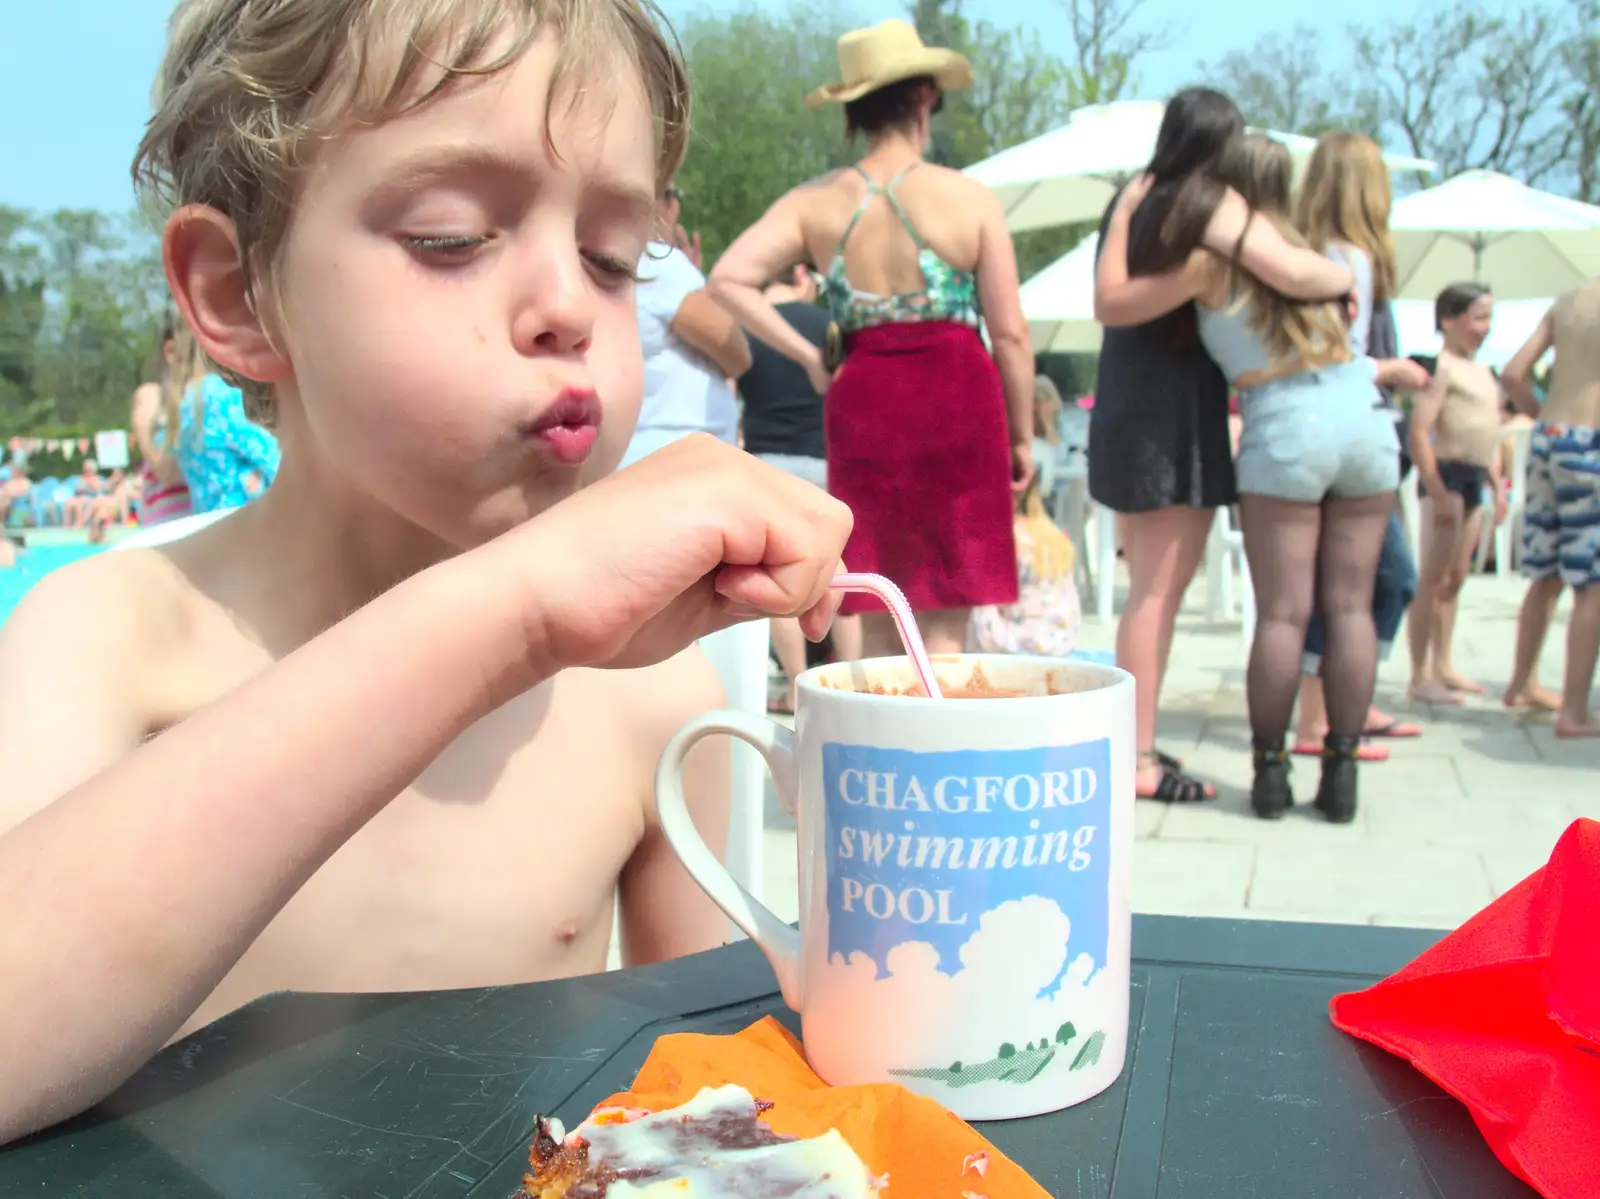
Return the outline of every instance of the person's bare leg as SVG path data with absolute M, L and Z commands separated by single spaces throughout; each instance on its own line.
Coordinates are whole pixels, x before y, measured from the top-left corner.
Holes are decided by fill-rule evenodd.
M 859 614 L 861 630 L 861 657 L 868 659 L 904 655 L 904 647 L 892 616 L 884 612 L 869 612 Z
M 1478 682 L 1466 679 L 1453 665 L 1453 641 L 1461 591 L 1471 574 L 1486 517 L 1485 506 L 1481 505 L 1463 523 L 1450 576 L 1453 586 L 1446 589 L 1439 605 L 1435 635 L 1436 648 L 1434 678 L 1452 691 L 1469 694 L 1486 694 L 1487 688 Z
M 966 632 L 970 619 L 970 607 L 920 612 L 915 615 L 928 654 L 949 654 L 965 652 Z M 862 656 L 870 658 L 903 656 L 906 651 L 893 617 L 887 613 L 867 612 L 860 615 Z
M 1600 652 L 1600 583 L 1591 583 L 1574 591 L 1574 603 L 1569 620 L 1564 681 L 1561 708 L 1556 718 L 1554 730 L 1556 736 L 1562 738 L 1600 737 L 1600 722 L 1589 711 L 1589 697 Z
M 1320 750 L 1322 740 L 1328 730 L 1322 681 L 1317 675 L 1301 673 L 1297 706 L 1297 730 L 1295 740 L 1297 746 L 1315 746 Z
M 1129 593 L 1118 624 L 1115 659 L 1135 680 L 1137 746 L 1141 755 L 1136 781 L 1136 795 L 1152 796 L 1162 780 L 1165 768 L 1153 756 L 1162 673 L 1161 665 L 1172 640 L 1174 619 L 1184 593 L 1202 557 L 1214 511 L 1172 507 L 1122 517 L 1118 522 L 1130 580 Z
M 971 607 L 962 607 L 917 613 L 918 624 L 926 649 L 930 655 L 966 653 Z
M 1530 708 L 1556 712 L 1561 706 L 1561 696 L 1538 683 L 1537 670 L 1550 623 L 1564 587 L 1559 576 L 1530 581 L 1518 615 L 1513 673 L 1502 699 L 1507 708 Z
M 786 677 L 788 689 L 789 710 L 792 710 L 795 698 L 794 693 L 796 679 L 806 668 L 806 641 L 798 620 L 790 617 L 770 620 L 770 635 L 773 648 Z
M 1443 523 L 1436 519 L 1433 500 L 1425 495 L 1420 502 L 1420 538 L 1417 591 L 1408 613 L 1407 633 L 1413 676 L 1407 693 L 1411 698 L 1441 705 L 1457 705 L 1464 701 L 1434 678 L 1431 657 L 1437 623 L 1439 598 L 1455 557 L 1455 549 L 1463 519 L 1464 504 L 1458 495 L 1451 494 L 1448 499 L 1453 511 Z
M 852 661 L 861 659 L 863 655 L 862 632 L 862 624 L 860 615 L 844 616 L 835 617 L 831 631 L 831 638 L 836 658 L 841 661 Z

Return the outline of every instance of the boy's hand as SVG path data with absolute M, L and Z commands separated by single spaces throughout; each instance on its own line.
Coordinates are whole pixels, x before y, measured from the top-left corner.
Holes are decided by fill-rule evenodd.
M 575 666 L 638 667 L 667 659 L 705 635 L 749 618 L 796 616 L 808 637 L 818 641 L 829 629 L 840 597 L 829 588 L 854 521 L 848 508 L 819 489 L 709 436 L 698 434 L 675 443 L 571 497 L 489 547 L 523 588 L 527 651 L 542 675 Z

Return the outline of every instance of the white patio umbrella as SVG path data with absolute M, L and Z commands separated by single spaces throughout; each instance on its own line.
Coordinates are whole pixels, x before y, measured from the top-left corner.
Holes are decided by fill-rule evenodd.
M 996 191 L 1006 209 L 1008 229 L 1015 232 L 1098 219 L 1118 187 L 1147 164 L 1153 153 L 1166 104 L 1158 101 L 1122 101 L 1076 109 L 1062 127 L 1010 148 L 966 168 L 965 173 Z M 1288 146 L 1298 163 L 1309 158 L 1315 146 L 1314 139 L 1269 130 L 1264 132 Z M 1385 154 L 1390 171 L 1430 171 L 1431 161 Z
M 1028 321 L 1033 353 L 1056 352 L 1094 353 L 1101 345 L 1101 327 L 1094 318 L 1094 283 L 1097 234 L 1090 234 L 1065 255 L 1028 280 L 1020 291 L 1023 312 Z
M 1477 359 L 1498 370 L 1523 346 L 1548 311 L 1553 300 L 1549 298 L 1527 298 L 1514 300 L 1497 300 L 1489 336 L 1477 354 Z M 1393 303 L 1400 353 L 1437 355 L 1443 341 L 1436 329 L 1434 306 L 1432 300 L 1400 299 Z
M 1395 203 L 1390 221 L 1397 253 L 1397 296 L 1431 301 L 1441 289 L 1455 282 L 1478 281 L 1490 287 L 1499 300 L 1538 299 L 1558 294 L 1600 273 L 1600 208 L 1532 188 L 1496 172 L 1474 170 L 1461 173 L 1435 187 L 1404 197 Z

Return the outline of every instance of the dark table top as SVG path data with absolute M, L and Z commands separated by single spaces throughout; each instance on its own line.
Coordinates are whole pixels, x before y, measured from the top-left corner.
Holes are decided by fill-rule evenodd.
M 284 995 L 263 999 L 167 1049 L 110 1100 L 83 1117 L 0 1152 L 0 1195 L 260 1199 L 349 1196 L 353 1199 L 505 1199 L 519 1187 L 535 1112 L 553 1113 L 574 1125 L 603 1097 L 627 1087 L 658 1035 L 675 1031 L 732 1033 L 770 1013 L 796 1029 L 757 950 L 743 944 L 647 968 L 549 983 L 468 991 L 367 996 Z M 1094 1100 L 1051 1116 L 981 1126 L 986 1135 L 1054 1196 L 1094 1199 L 1526 1199 L 1534 1194 L 1498 1165 L 1463 1108 L 1408 1065 L 1332 1028 L 1327 1000 L 1394 972 L 1441 935 L 1413 930 L 1137 916 L 1129 1062 L 1117 1084 Z

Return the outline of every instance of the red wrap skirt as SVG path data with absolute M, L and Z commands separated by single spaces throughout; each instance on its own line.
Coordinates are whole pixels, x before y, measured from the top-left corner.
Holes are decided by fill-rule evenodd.
M 975 330 L 959 323 L 928 321 L 875 325 L 847 335 L 845 360 L 826 397 L 825 418 L 829 491 L 852 509 L 855 523 L 843 560 L 850 571 L 883 574 L 900 587 L 915 610 L 933 610 L 1015 602 L 1018 594 L 1008 419 L 998 371 Z M 873 597 L 851 594 L 842 601 L 844 613 L 883 610 Z

